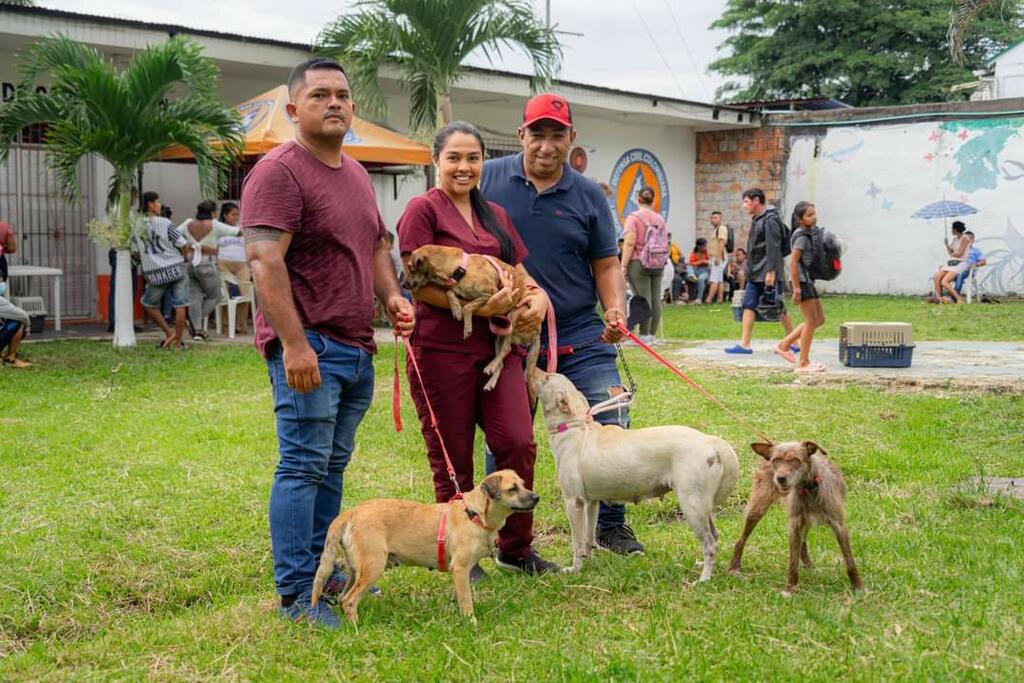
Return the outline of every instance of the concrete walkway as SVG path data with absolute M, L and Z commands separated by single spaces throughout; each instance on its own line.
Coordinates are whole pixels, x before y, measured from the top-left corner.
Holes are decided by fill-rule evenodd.
M 839 363 L 838 340 L 834 339 L 815 340 L 812 352 L 812 360 L 824 364 L 829 370 L 823 376 L 831 378 L 911 379 L 941 381 L 953 380 L 974 383 L 1024 386 L 1024 342 L 980 342 L 968 341 L 916 342 L 910 368 L 850 368 Z M 770 370 L 786 370 L 792 367 L 771 351 L 775 341 L 753 341 L 753 355 L 739 355 L 725 354 L 722 350 L 735 344 L 736 340 L 699 342 L 679 348 L 669 340 L 664 345 L 668 358 L 685 366 L 690 365 L 736 367 Z

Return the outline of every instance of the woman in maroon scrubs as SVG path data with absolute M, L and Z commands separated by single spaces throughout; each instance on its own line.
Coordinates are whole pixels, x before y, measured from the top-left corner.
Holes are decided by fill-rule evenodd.
M 481 426 L 499 467 L 513 469 L 523 478 L 526 486 L 532 488 L 536 448 L 524 374 L 520 369 L 523 349 L 512 352 L 493 391 L 482 390 L 489 378 L 482 370 L 495 356 L 495 336 L 486 321 L 501 306 L 497 296 L 476 311 L 472 336 L 463 340 L 463 324 L 453 318 L 443 287 L 428 285 L 412 292 L 416 300 L 417 325 L 411 341 L 429 398 L 454 467 L 461 491 L 473 489 L 473 451 L 476 426 Z M 521 269 L 528 251 L 503 208 L 484 199 L 478 188 L 484 160 L 484 146 L 479 131 L 469 123 L 455 121 L 438 131 L 433 150 L 438 179 L 437 187 L 411 200 L 398 224 L 400 250 L 406 267 L 411 251 L 428 244 L 459 247 L 469 253 L 494 256 Z M 533 574 L 559 569 L 532 550 L 532 513 L 518 513 L 510 517 L 498 538 L 498 566 Z M 444 503 L 456 493 L 447 473 L 439 441 L 432 429 L 422 389 L 407 361 L 407 370 L 433 474 L 436 500 Z M 549 304 L 546 296 L 527 274 L 528 291 L 521 304 L 520 320 L 539 329 Z M 477 566 L 471 575 L 475 580 L 484 574 Z

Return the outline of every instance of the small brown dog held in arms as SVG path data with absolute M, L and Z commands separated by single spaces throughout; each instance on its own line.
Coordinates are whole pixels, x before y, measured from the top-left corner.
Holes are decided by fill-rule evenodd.
M 438 504 L 426 504 L 410 501 L 387 499 L 369 500 L 342 513 L 330 524 L 313 588 L 311 602 L 315 607 L 340 555 L 349 579 L 339 601 L 346 616 L 356 625 L 358 619 L 357 609 L 361 598 L 387 568 L 398 564 L 450 570 L 461 613 L 476 623 L 469 575 L 471 568 L 492 551 L 497 534 L 511 514 L 533 510 L 539 498 L 514 471 L 506 469 L 493 473 L 460 499 Z M 442 519 L 447 527 L 443 546 L 438 540 Z M 441 551 L 445 558 L 444 567 L 439 563 Z
M 849 578 L 855 591 L 863 591 L 863 584 L 855 564 L 845 521 L 845 483 L 842 472 L 825 457 L 827 453 L 813 441 L 775 444 L 755 443 L 751 445 L 752 449 L 765 460 L 754 473 L 752 492 L 744 512 L 744 524 L 742 533 L 735 545 L 729 573 L 739 573 L 743 550 L 747 539 L 759 521 L 776 500 L 782 499 L 789 515 L 789 567 L 787 585 L 782 595 L 789 598 L 796 589 L 800 560 L 807 566 L 812 566 L 806 542 L 808 529 L 815 524 L 827 524 L 835 533 L 845 562 Z
M 465 339 L 472 333 L 473 312 L 507 285 L 511 291 L 509 310 L 500 313 L 509 317 L 509 334 L 496 337 L 496 356 L 483 370 L 490 377 L 483 390 L 489 391 L 496 386 L 505 359 L 514 344 L 528 345 L 527 372 L 536 365 L 540 347 L 540 329 L 524 335 L 518 323 L 519 304 L 526 292 L 525 280 L 526 272 L 521 265 L 513 267 L 497 258 L 490 258 L 477 254 L 466 254 L 461 248 L 435 245 L 425 245 L 414 250 L 409 257 L 406 282 L 409 289 L 414 290 L 428 284 L 435 284 L 444 288 L 454 318 L 463 322 Z

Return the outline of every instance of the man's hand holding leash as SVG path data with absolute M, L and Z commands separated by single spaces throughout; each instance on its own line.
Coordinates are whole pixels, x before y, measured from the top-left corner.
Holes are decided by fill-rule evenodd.
M 413 305 L 401 295 L 393 295 L 387 300 L 386 307 L 386 311 L 396 335 L 404 337 L 410 337 L 414 328 L 415 322 Z

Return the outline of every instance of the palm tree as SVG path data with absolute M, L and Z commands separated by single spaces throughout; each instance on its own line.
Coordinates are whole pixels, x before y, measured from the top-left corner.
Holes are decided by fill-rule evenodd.
M 199 45 L 178 37 L 145 48 L 121 71 L 95 49 L 60 35 L 35 42 L 24 55 L 16 98 L 0 107 L 0 163 L 4 162 L 25 126 L 46 124 L 47 161 L 68 201 L 81 197 L 77 169 L 80 159 L 94 153 L 113 166 L 108 203 L 117 207 L 110 217 L 109 241 L 118 251 L 115 290 L 115 346 L 133 346 L 135 342 L 132 321 L 129 244 L 134 224 L 132 208 L 136 187 L 137 169 L 173 143 L 189 148 L 197 163 L 200 189 L 208 195 L 225 185 L 227 167 L 240 152 L 243 139 L 237 112 L 222 105 L 215 93 L 217 67 L 202 55 Z M 48 74 L 52 84 L 47 94 L 37 94 L 32 87 L 41 74 Z M 224 146 L 218 150 L 209 145 L 215 139 Z
M 1005 6 L 1008 2 L 1019 2 L 1019 0 L 953 0 L 952 7 L 950 11 L 950 21 L 947 35 L 949 46 L 949 51 L 955 62 L 963 66 L 967 62 L 964 50 L 964 40 L 968 31 L 980 13 L 988 7 L 995 5 Z
M 377 81 L 378 69 L 385 63 L 394 63 L 399 69 L 410 94 L 410 123 L 413 129 L 422 132 L 450 122 L 452 117 L 451 92 L 459 78 L 463 63 L 470 54 L 479 48 L 490 62 L 501 55 L 503 48 L 519 49 L 532 60 L 535 86 L 552 80 L 560 68 L 562 50 L 555 33 L 535 19 L 529 0 L 359 0 L 350 13 L 339 17 L 322 31 L 317 40 L 318 50 L 335 56 L 350 69 L 353 86 L 361 106 L 370 116 L 383 117 L 386 112 L 385 99 Z

